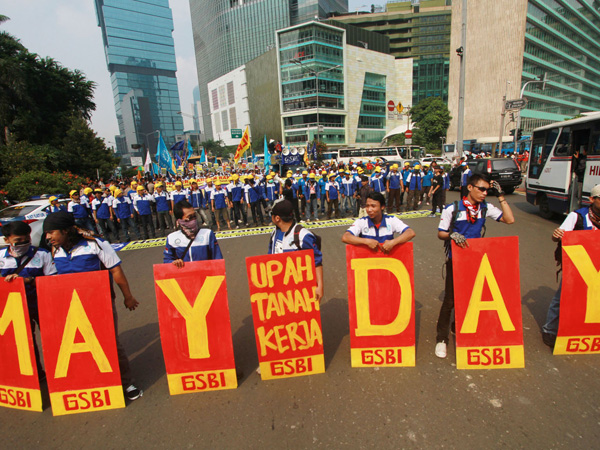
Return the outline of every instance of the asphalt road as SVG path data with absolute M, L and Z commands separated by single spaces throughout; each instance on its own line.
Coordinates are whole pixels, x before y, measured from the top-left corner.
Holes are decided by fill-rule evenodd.
M 442 245 L 436 236 L 438 220 L 430 218 L 408 219 L 407 223 L 415 230 L 416 368 L 351 369 L 350 359 L 345 250 L 340 240 L 345 226 L 318 230 L 323 239 L 325 290 L 322 312 L 326 374 L 262 382 L 255 370 L 258 365 L 244 257 L 266 253 L 268 236 L 246 237 L 220 241 L 226 262 L 228 291 L 236 364 L 245 373 L 237 389 L 175 396 L 169 396 L 161 348 L 152 275 L 152 264 L 161 262 L 162 247 L 120 252 L 133 291 L 143 305 L 132 313 L 120 307 L 120 336 L 130 356 L 132 369 L 145 395 L 121 410 L 53 417 L 48 404 L 42 414 L 0 408 L 0 430 L 3 448 L 304 448 L 308 447 L 389 448 L 558 448 L 592 448 L 599 444 L 600 432 L 600 356 L 554 356 L 541 340 L 540 329 L 556 285 L 551 234 L 559 222 L 541 219 L 520 194 L 508 197 L 517 221 L 512 227 L 488 221 L 487 236 L 519 235 L 520 243 L 521 285 L 526 368 L 502 370 L 456 370 L 453 337 L 445 361 L 434 356 L 435 326 L 443 292 L 441 269 L 444 258 Z M 450 194 L 448 202 L 458 195 Z

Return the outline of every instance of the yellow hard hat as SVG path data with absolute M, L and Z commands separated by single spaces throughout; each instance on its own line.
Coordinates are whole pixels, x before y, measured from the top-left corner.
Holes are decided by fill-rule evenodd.
M 109 188 L 110 191 L 113 192 L 118 188 L 114 185 L 110 185 Z
M 162 187 L 164 186 L 162 182 L 157 182 L 159 183 L 156 183 L 155 187 L 158 188 L 158 187 Z
M 423 164 L 424 169 L 425 168 L 428 168 L 429 166 L 429 164 Z
M 92 192 L 93 190 L 94 189 L 88 187 L 84 189 L 84 194 L 86 194 L 86 195 Z
M 316 177 L 315 173 L 310 173 L 309 176 L 309 178 L 314 179 Z
M 120 189 L 115 189 L 114 194 L 116 196 L 117 196 L 123 193 L 122 192 Z
M 132 181 L 131 184 L 131 186 L 136 186 L 138 183 L 136 181 Z
M 333 172 L 332 171 L 329 175 L 329 178 L 334 177 L 337 175 Z
M 414 169 L 419 169 L 422 167 L 418 164 L 417 163 L 414 167 Z
M 182 182 L 180 181 L 176 181 L 175 184 L 175 186 L 182 186 Z
M 233 181 L 237 181 L 239 179 L 239 175 L 237 174 L 233 174 L 231 178 L 232 178 Z
M 381 167 L 377 166 L 375 169 L 375 172 L 380 172 L 381 171 Z
M 210 178 L 206 178 L 206 183 L 212 182 L 213 180 L 213 179 L 209 177 Z
M 79 192 L 76 190 L 71 190 L 69 194 L 71 198 L 72 196 L 77 194 L 78 196 Z
M 304 176 L 305 174 L 308 175 L 308 171 L 304 170 L 302 173 Z
M 351 173 L 348 169 L 347 171 L 346 169 L 345 174 L 351 174 Z
M 141 185 L 137 187 L 137 191 L 140 191 L 145 190 L 144 186 L 142 185 Z
M 340 173 L 344 173 L 344 169 L 339 169 L 338 173 L 339 172 Z
M 93 190 L 94 193 L 98 193 L 102 194 L 103 192 L 103 190 L 99 188 Z
M 51 202 L 58 200 L 56 196 L 52 196 L 50 197 L 49 198 L 49 203 L 53 203 Z
M 219 186 L 221 185 L 221 181 L 217 180 L 214 182 L 215 186 Z
M 364 171 L 360 166 L 357 170 L 358 173 L 360 174 L 364 173 Z
M 410 166 L 410 163 L 409 162 L 405 162 L 404 165 L 405 166 Z
M 254 179 L 254 175 L 253 174 L 249 174 L 247 177 L 247 179 Z
M 292 170 L 288 170 L 287 172 L 288 176 L 289 174 L 293 174 L 293 171 Z
M 394 169 L 398 169 L 399 165 L 398 167 L 398 164 L 393 164 L 392 167 Z
M 326 169 L 325 171 L 324 169 L 321 173 L 322 175 L 326 175 L 327 173 Z

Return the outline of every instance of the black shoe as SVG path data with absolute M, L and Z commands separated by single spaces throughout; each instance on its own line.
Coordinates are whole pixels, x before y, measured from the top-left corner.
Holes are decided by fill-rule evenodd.
M 542 332 L 542 339 L 545 345 L 549 346 L 550 348 L 554 349 L 557 337 L 557 335 L 551 334 L 546 332 Z
M 131 385 L 124 389 L 124 394 L 127 399 L 131 401 L 135 400 L 143 396 L 143 391 L 135 386 L 135 385 L 131 384 Z

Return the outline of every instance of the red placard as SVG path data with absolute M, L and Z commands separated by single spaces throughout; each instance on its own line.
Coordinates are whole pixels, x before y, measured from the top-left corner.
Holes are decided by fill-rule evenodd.
M 409 242 L 395 247 L 388 255 L 378 251 L 372 251 L 367 246 L 346 245 L 350 331 L 351 361 L 352 367 L 415 367 L 415 331 L 413 244 Z
M 246 262 L 259 362 L 262 380 L 308 375 L 325 372 L 319 301 L 315 299 L 316 283 L 316 276 L 313 251 L 308 250 L 269 255 L 246 257 Z
M 117 354 L 109 278 L 108 271 L 91 272 L 37 278 L 38 303 L 41 326 L 41 334 L 49 393 L 54 415 L 61 415 L 119 408 L 125 407 Z
M 593 232 L 589 231 L 578 231 L 566 232 L 562 240 L 562 287 L 560 303 L 559 329 L 554 351 L 554 355 L 569 354 L 589 354 L 600 353 L 600 276 L 598 268 L 600 267 L 600 245 L 597 232 Z
M 42 411 L 42 403 L 29 316 L 23 279 L 18 278 L 11 282 L 0 282 L 0 406 L 33 411 Z
M 182 269 L 178 269 L 172 264 L 154 265 L 154 275 L 160 331 L 169 387 L 171 395 L 204 391 L 237 388 L 237 383 L 227 296 L 224 259 L 211 261 L 187 262 Z
M 452 242 L 452 251 L 454 284 L 457 356 L 457 368 L 462 369 L 518 368 L 524 368 L 524 359 L 519 264 L 518 237 L 468 239 L 469 248 L 461 249 Z

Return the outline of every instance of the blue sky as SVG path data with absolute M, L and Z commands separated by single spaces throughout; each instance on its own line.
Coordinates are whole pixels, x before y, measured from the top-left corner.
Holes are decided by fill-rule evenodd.
M 92 128 L 111 145 L 114 145 L 114 137 L 118 132 L 109 74 L 107 70 L 100 29 L 97 25 L 95 9 L 93 0 L 13 0 L 2 5 L 0 13 L 9 17 L 9 21 L 2 25 L 2 29 L 17 37 L 31 51 L 43 57 L 49 56 L 70 69 L 79 69 L 89 79 L 97 84 L 94 100 L 97 107 L 92 119 Z M 177 77 L 182 111 L 192 114 L 192 90 L 197 84 L 196 66 L 188 0 L 170 0 L 174 21 L 174 36 L 178 70 Z M 349 10 L 369 10 L 371 4 L 384 5 L 386 1 L 349 0 Z M 184 125 L 187 130 L 192 128 L 191 119 L 184 116 Z

